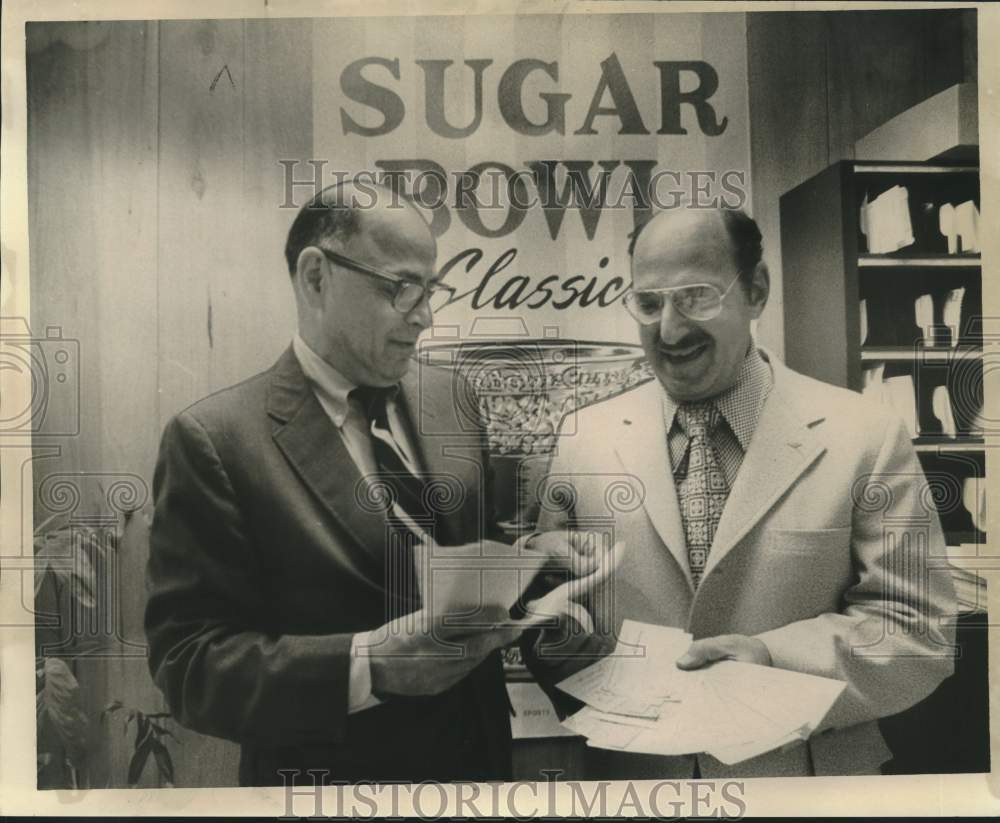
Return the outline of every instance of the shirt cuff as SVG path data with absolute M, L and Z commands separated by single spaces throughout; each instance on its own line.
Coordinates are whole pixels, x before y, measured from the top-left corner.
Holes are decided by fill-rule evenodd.
M 356 713 L 381 704 L 381 700 L 372 694 L 370 660 L 368 654 L 359 654 L 359 648 L 371 647 L 371 632 L 364 632 L 353 635 L 350 650 L 349 686 L 348 693 L 348 714 Z

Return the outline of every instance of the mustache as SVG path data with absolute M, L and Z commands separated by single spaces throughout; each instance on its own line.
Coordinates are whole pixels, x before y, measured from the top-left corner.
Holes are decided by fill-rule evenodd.
M 658 346 L 669 351 L 674 350 L 689 349 L 710 342 L 710 339 L 706 335 L 690 334 L 673 344 L 668 344 L 664 342 L 662 338 L 658 338 Z

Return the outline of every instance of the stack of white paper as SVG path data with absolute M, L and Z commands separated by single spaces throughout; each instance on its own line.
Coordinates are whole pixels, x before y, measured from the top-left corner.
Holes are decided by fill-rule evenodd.
M 625 620 L 614 654 L 561 682 L 558 687 L 588 704 L 563 724 L 588 739 L 588 745 L 631 752 L 670 755 L 706 752 L 729 765 L 807 737 L 819 724 L 846 685 L 840 681 L 769 667 L 724 660 L 688 673 L 677 668 L 674 661 L 691 645 L 691 636 L 677 629 Z
M 896 251 L 914 243 L 908 203 L 908 191 L 905 187 L 896 185 L 884 192 L 869 203 L 866 196 L 861 208 L 860 219 L 861 231 L 866 235 L 869 253 L 882 254 Z

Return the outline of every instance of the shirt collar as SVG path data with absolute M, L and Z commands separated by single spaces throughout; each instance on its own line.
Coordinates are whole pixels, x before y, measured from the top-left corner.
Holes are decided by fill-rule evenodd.
M 729 388 L 711 399 L 737 438 L 745 453 L 757 425 L 764 402 L 773 384 L 773 375 L 770 365 L 764 360 L 756 346 L 751 344 L 734 384 Z M 679 403 L 663 391 L 664 417 L 668 433 L 674 424 Z
M 314 351 L 297 333 L 292 339 L 292 347 L 305 376 L 324 400 L 329 414 L 338 428 L 342 427 L 349 410 L 348 397 L 356 385 Z

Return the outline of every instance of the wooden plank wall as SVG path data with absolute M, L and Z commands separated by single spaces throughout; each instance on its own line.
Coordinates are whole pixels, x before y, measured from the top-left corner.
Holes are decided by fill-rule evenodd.
M 281 250 L 293 212 L 279 208 L 284 196 L 280 159 L 312 156 L 311 29 L 308 21 L 235 21 L 70 24 L 67 40 L 37 50 L 29 59 L 29 175 L 32 330 L 55 326 L 80 343 L 81 428 L 79 436 L 38 440 L 34 476 L 35 493 L 52 474 L 71 474 L 81 493 L 78 513 L 115 515 L 106 495 L 115 478 L 131 481 L 141 497 L 150 486 L 160 432 L 169 417 L 199 397 L 267 367 L 287 344 L 294 329 L 294 306 Z M 112 698 L 148 712 L 166 708 L 149 677 L 144 657 L 133 655 L 76 664 L 89 712 L 95 717 Z M 124 640 L 141 646 L 149 503 L 128 521 L 119 551 L 115 607 Z M 172 746 L 178 786 L 235 785 L 237 747 L 181 730 Z M 88 779 L 93 786 L 124 787 L 132 742 L 117 721 L 93 728 L 95 742 Z M 60 456 L 42 460 L 42 446 L 58 444 Z M 140 785 L 158 785 L 152 766 Z M 36 499 L 36 523 L 47 513 Z
M 80 435 L 53 439 L 60 456 L 34 462 L 35 489 L 56 475 L 71 475 L 80 498 L 75 516 L 112 515 L 105 492 L 115 480 L 130 473 L 146 480 L 135 485 L 140 495 L 150 478 L 156 445 L 156 339 L 147 332 L 156 315 L 156 270 L 157 30 L 154 24 L 124 23 L 101 31 L 91 25 L 90 47 L 76 48 L 62 40 L 31 56 L 28 75 L 29 125 L 29 233 L 31 264 L 31 328 L 40 335 L 48 326 L 59 326 L 64 337 L 79 340 Z M 141 656 L 80 660 L 75 667 L 92 722 L 89 785 L 124 785 L 130 741 L 99 723 L 100 709 L 114 698 L 147 711 L 161 707 Z M 135 622 L 145 548 L 141 542 L 120 549 L 118 573 L 131 584 L 115 588 L 112 610 L 120 613 L 123 636 L 141 643 L 141 622 Z M 41 500 L 36 501 L 36 524 L 49 514 L 49 507 Z M 76 33 L 67 26 L 67 40 Z
M 764 236 L 765 259 L 772 273 L 771 303 L 759 322 L 759 339 L 781 356 L 784 350 L 781 298 L 782 275 L 778 208 L 780 195 L 837 161 L 854 157 L 854 142 L 895 115 L 953 84 L 977 79 L 975 10 L 929 10 L 925 11 L 863 11 L 826 14 L 815 12 L 757 12 L 747 14 L 748 66 L 753 214 Z

